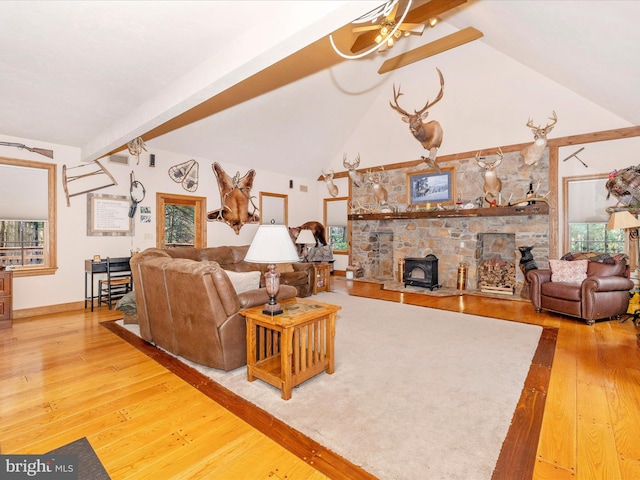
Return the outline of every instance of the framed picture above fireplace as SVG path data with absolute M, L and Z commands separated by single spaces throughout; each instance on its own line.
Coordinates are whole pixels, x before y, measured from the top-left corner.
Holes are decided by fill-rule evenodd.
M 410 205 L 436 204 L 449 205 L 453 204 L 455 196 L 454 189 L 455 182 L 454 175 L 454 167 L 442 168 L 440 172 L 434 171 L 424 171 L 407 173 L 407 203 Z

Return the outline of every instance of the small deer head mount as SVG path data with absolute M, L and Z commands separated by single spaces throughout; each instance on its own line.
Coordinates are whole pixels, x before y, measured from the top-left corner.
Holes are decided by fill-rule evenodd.
M 551 131 L 557 122 L 557 116 L 554 110 L 551 117 L 548 117 L 552 121 L 543 127 L 534 125 L 530 117 L 526 125 L 532 130 L 534 137 L 534 142 L 526 147 L 520 152 L 524 162 L 527 165 L 533 165 L 537 164 L 541 157 L 547 144 L 547 136 Z
M 360 163 L 360 157 L 359 152 L 353 163 L 347 162 L 347 156 L 346 152 L 343 156 L 343 165 L 348 171 L 349 176 L 352 181 L 354 186 L 361 187 L 364 183 L 363 173 L 356 171 Z
M 485 200 L 491 204 L 492 202 L 497 200 L 502 189 L 502 183 L 497 174 L 496 169 L 502 162 L 504 156 L 501 149 L 498 149 L 498 159 L 490 163 L 481 159 L 480 152 L 477 153 L 475 158 L 478 165 L 484 169 L 484 184 L 483 188 L 485 193 Z
M 339 191 L 337 186 L 333 184 L 334 171 L 331 169 L 328 173 L 322 172 L 323 179 L 327 187 L 329 193 L 332 197 L 336 197 L 338 195 Z
M 373 194 L 378 204 L 382 204 L 387 202 L 388 198 L 388 193 L 386 189 L 382 186 L 381 181 L 381 173 L 385 168 L 381 166 L 379 171 L 375 172 L 375 173 L 370 170 L 367 171 L 366 179 L 366 183 L 372 186 L 373 190 Z
M 423 147 L 430 152 L 429 156 L 431 160 L 435 160 L 437 154 L 437 150 L 441 145 L 443 137 L 443 131 L 441 125 L 435 119 L 424 124 L 424 120 L 428 117 L 428 110 L 443 98 L 444 90 L 444 79 L 440 70 L 436 69 L 438 73 L 440 81 L 440 91 L 432 102 L 427 101 L 423 108 L 419 110 L 414 110 L 414 114 L 410 114 L 399 106 L 398 99 L 402 94 L 399 86 L 396 93 L 395 85 L 393 86 L 394 96 L 393 103 L 389 102 L 392 109 L 396 110 L 401 116 L 402 121 L 409 124 L 409 128 L 414 137 L 420 142 Z

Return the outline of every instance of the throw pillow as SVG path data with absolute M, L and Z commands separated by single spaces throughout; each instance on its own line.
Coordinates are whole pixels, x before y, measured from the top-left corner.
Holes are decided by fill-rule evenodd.
M 279 263 L 277 264 L 276 265 L 276 271 L 279 273 L 284 273 L 293 272 L 294 270 L 293 265 L 290 263 Z
M 562 282 L 576 284 L 580 284 L 586 278 L 588 265 L 589 260 L 583 259 L 585 260 L 575 260 L 571 261 L 563 260 L 549 260 L 550 268 L 552 273 L 551 278 L 551 282 Z
M 260 271 L 240 272 L 225 270 L 225 272 L 233 285 L 235 290 L 238 294 L 246 291 L 258 289 L 260 281 Z

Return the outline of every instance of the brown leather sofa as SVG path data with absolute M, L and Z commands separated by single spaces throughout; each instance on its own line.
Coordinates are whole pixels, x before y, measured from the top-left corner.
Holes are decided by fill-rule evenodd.
M 633 287 L 633 283 L 627 276 L 627 264 L 625 255 L 611 255 L 593 252 L 580 252 L 565 254 L 561 259 L 569 261 L 583 259 L 589 260 L 587 266 L 587 277 L 580 283 L 571 283 L 551 281 L 552 275 L 551 269 L 539 269 L 527 271 L 527 278 L 530 282 L 531 300 L 538 313 L 544 309 L 582 319 L 589 325 L 594 324 L 596 320 L 616 317 L 626 313 L 630 297 L 629 292 Z
M 249 263 L 244 261 L 249 245 L 243 246 L 225 246 L 205 248 L 182 247 L 166 249 L 165 252 L 173 258 L 186 258 L 198 261 L 215 261 L 224 269 L 238 272 L 261 271 L 260 285 L 264 288 L 264 274 L 267 268 L 266 264 Z M 276 265 L 280 274 L 280 284 L 293 286 L 297 289 L 297 297 L 309 297 L 313 292 L 314 271 L 311 263 L 296 262 L 288 265 Z
M 153 248 L 134 255 L 130 262 L 134 285 L 138 321 L 142 338 L 170 352 L 200 364 L 227 371 L 246 365 L 246 323 L 239 310 L 268 303 L 269 298 L 265 288 L 237 293 L 221 265 L 214 261 L 198 261 L 186 258 L 173 258 L 168 251 Z M 277 300 L 283 300 L 295 297 L 298 291 L 292 286 L 281 285 Z

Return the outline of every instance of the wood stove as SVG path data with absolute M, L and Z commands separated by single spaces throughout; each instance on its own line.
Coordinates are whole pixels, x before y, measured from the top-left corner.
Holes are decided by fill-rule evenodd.
M 430 254 L 423 258 L 405 258 L 404 273 L 403 279 L 404 285 L 419 286 L 433 290 L 442 287 L 438 282 L 438 259 L 434 254 Z

